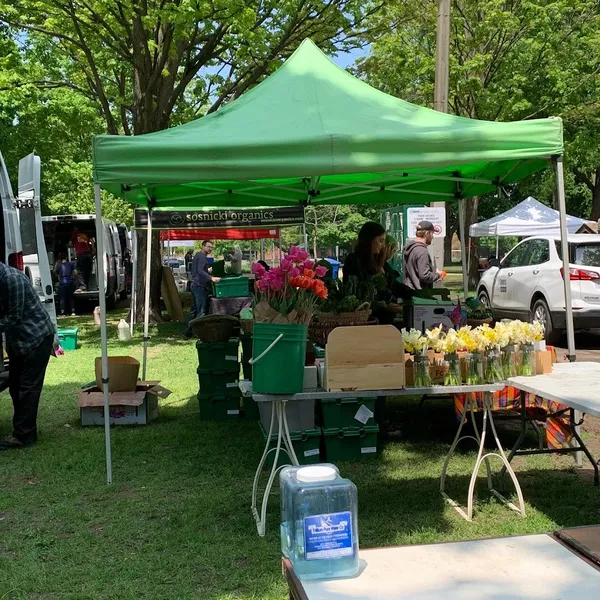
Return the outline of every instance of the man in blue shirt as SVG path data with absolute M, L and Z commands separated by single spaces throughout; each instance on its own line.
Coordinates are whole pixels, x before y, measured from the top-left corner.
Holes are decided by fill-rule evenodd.
M 191 338 L 192 332 L 189 324 L 193 319 L 206 315 L 207 291 L 207 286 L 212 282 L 218 282 L 221 278 L 212 277 L 210 273 L 211 269 L 207 260 L 208 256 L 212 255 L 213 245 L 212 241 L 206 240 L 202 242 L 202 250 L 195 255 L 192 263 L 191 270 L 192 281 L 191 285 L 192 301 L 192 307 L 186 321 L 186 329 L 184 335 Z
M 55 327 L 40 301 L 32 286 L 30 281 L 24 273 L 0 263 L 0 334 L 5 334 L 7 351 L 9 359 L 9 387 L 14 409 L 12 436 L 0 442 L 0 450 L 6 450 L 30 445 L 37 441 L 37 417 L 39 401 L 49 358 L 52 353 L 55 333 Z

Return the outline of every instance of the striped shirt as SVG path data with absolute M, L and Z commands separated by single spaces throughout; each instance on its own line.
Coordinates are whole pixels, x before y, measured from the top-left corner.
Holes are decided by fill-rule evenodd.
M 5 334 L 7 347 L 9 354 L 25 355 L 40 345 L 44 338 L 55 334 L 55 327 L 26 275 L 20 271 L 0 263 L 0 334 Z

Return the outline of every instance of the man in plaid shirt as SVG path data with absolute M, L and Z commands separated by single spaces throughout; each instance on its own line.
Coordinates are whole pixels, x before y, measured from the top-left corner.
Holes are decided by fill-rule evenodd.
M 39 299 L 26 275 L 20 271 L 0 263 L 0 334 L 4 334 L 9 360 L 9 387 L 14 409 L 12 436 L 0 442 L 0 450 L 19 448 L 32 444 L 37 440 L 37 415 L 40 396 L 49 359 L 53 349 L 55 327 Z

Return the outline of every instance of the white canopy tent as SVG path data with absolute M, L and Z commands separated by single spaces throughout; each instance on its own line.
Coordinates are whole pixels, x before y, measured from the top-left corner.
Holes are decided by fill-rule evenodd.
M 520 203 L 503 213 L 485 221 L 470 226 L 469 231 L 470 237 L 497 237 L 504 236 L 527 237 L 535 235 L 560 235 L 561 231 L 560 224 L 560 212 L 543 204 L 533 197 L 528 197 Z M 566 214 L 566 223 L 568 234 L 576 233 L 580 227 L 590 221 Z

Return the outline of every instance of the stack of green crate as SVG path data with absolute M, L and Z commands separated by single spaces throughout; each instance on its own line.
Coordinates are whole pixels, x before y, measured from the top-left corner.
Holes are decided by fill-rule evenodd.
M 379 428 L 374 420 L 375 398 L 328 398 L 319 401 L 321 422 L 323 432 L 324 460 L 333 463 L 345 461 L 356 461 L 376 455 Z
M 293 448 L 300 465 L 315 464 L 321 462 L 320 458 L 321 454 L 320 450 L 321 432 L 320 427 L 302 431 L 294 431 L 290 432 Z M 276 452 L 277 436 L 275 433 L 271 435 L 269 446 L 269 452 L 267 456 L 267 467 L 272 468 Z M 292 464 L 282 440 L 282 444 L 278 459 L 278 467 L 289 464 Z M 261 423 L 259 423 L 260 429 L 265 443 L 267 439 L 267 432 Z
M 233 338 L 226 342 L 206 342 L 198 341 L 196 346 L 198 352 L 199 366 L 197 371 L 200 389 L 198 395 L 201 420 L 229 420 L 240 417 L 241 396 L 238 384 L 240 368 L 239 359 L 239 338 Z

